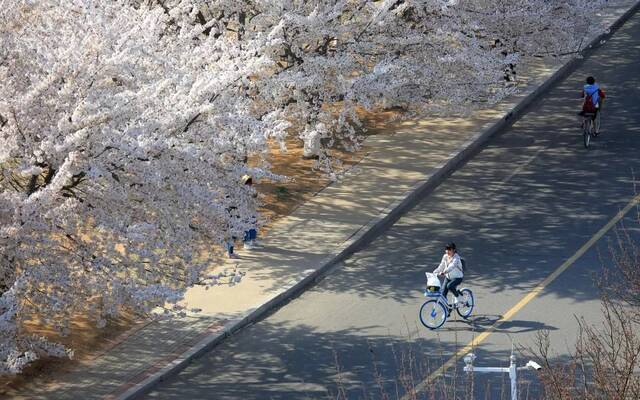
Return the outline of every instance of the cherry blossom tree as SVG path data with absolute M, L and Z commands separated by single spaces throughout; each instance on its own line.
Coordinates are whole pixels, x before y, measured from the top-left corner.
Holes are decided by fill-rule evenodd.
M 90 316 L 99 327 L 126 308 L 149 314 L 160 309 L 169 314 L 184 311 L 178 304 L 187 288 L 197 283 L 214 284 L 216 279 L 206 281 L 205 265 L 195 257 L 204 241 L 215 247 L 248 228 L 257 206 L 254 189 L 239 182 L 244 173 L 260 179 L 283 179 L 271 173 L 266 158 L 270 142 L 277 142 L 284 151 L 286 135 L 296 135 L 304 142 L 306 153 L 319 158 L 318 164 L 331 172 L 331 148 L 337 143 L 350 149 L 360 145 L 358 110 L 402 106 L 410 116 L 427 111 L 449 112 L 500 100 L 515 89 L 504 82 L 505 68 L 513 68 L 523 57 L 560 56 L 577 52 L 586 34 L 599 28 L 594 13 L 601 1 L 462 0 L 389 1 L 205 0 L 16 0 L 0 3 L 0 352 L 0 373 L 15 373 L 40 355 L 65 355 L 71 351 L 44 338 L 25 335 L 24 321 L 35 318 L 66 335 L 74 315 Z M 257 167 L 247 165 L 248 156 L 261 159 Z

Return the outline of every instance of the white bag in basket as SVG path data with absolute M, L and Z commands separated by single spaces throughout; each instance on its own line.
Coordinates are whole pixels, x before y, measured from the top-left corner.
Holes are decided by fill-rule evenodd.
M 441 287 L 441 283 L 439 279 L 436 274 L 427 272 L 426 274 L 427 278 L 427 286 L 430 287 L 435 287 L 439 288 Z

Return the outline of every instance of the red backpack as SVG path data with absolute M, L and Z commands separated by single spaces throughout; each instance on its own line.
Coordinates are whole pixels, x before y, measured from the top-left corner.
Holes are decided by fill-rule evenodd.
M 593 96 L 594 92 L 590 94 L 585 93 L 585 99 L 583 107 L 583 111 L 587 113 L 596 113 L 596 107 L 593 101 Z

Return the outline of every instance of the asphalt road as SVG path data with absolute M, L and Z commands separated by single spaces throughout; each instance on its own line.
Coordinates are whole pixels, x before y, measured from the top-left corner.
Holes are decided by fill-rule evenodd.
M 539 100 L 520 121 L 497 138 L 365 249 L 357 253 L 317 285 L 265 319 L 237 334 L 146 395 L 150 399 L 274 399 L 335 398 L 342 390 L 346 398 L 381 398 L 384 390 L 394 398 L 403 393 L 403 377 L 411 377 L 415 385 L 448 360 L 454 352 L 490 326 L 582 247 L 635 196 L 635 175 L 640 169 L 640 15 L 635 15 L 615 36 L 591 55 L 578 70 Z M 563 356 L 576 340 L 577 315 L 595 323 L 602 318 L 594 279 L 608 261 L 611 230 L 538 295 L 478 345 L 476 366 L 506 364 L 512 339 L 520 347 L 532 347 L 537 332 L 548 329 L 556 354 Z M 478 303 L 470 322 L 450 321 L 436 333 L 421 327 L 416 315 L 423 300 L 424 271 L 434 269 L 441 256 L 444 242 L 455 241 L 469 264 L 464 285 L 473 289 Z M 583 148 L 575 114 L 580 102 L 576 97 L 587 74 L 596 76 L 608 95 L 601 134 L 588 151 Z M 499 378 L 476 377 L 475 398 L 509 398 Z M 536 376 L 525 372 L 521 388 L 526 393 L 536 391 Z M 640 236 L 635 208 L 624 219 L 632 234 Z M 451 374 L 447 380 L 426 387 L 439 393 L 454 379 Z M 457 388 L 468 389 L 468 381 L 458 376 Z M 460 369 L 464 364 L 458 360 L 452 369 Z

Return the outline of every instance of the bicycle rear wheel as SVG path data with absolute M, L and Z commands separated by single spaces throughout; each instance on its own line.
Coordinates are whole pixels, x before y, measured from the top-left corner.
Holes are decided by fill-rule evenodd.
M 474 298 L 473 294 L 471 290 L 466 288 L 460 289 L 461 297 L 461 301 L 459 301 L 456 309 L 458 314 L 464 319 L 468 318 L 471 314 L 474 307 Z
M 588 149 L 590 145 L 591 135 L 592 130 L 593 122 L 591 118 L 585 118 L 584 122 L 583 133 L 583 137 L 584 147 Z
M 438 328 L 442 326 L 445 322 L 447 318 L 447 310 L 438 300 L 433 299 L 427 301 L 421 306 L 419 316 L 420 320 L 423 325 L 429 329 L 433 330 Z

